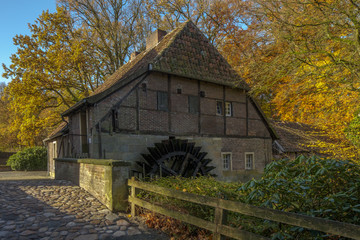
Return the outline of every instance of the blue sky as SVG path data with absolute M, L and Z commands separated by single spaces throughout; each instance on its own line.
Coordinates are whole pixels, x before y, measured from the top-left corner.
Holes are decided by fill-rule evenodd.
M 56 8 L 56 0 L 0 0 L 0 68 L 0 82 L 9 82 L 9 80 L 5 79 L 1 76 L 3 72 L 2 63 L 5 63 L 8 67 L 10 64 L 10 55 L 16 52 L 16 48 L 13 44 L 12 38 L 17 34 L 21 34 L 25 35 L 30 33 L 28 29 L 28 23 L 33 23 L 40 14 L 45 10 L 50 10 L 50 12 L 54 12 Z

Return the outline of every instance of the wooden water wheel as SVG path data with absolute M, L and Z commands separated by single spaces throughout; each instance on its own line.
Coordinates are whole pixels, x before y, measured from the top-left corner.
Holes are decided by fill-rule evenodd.
M 208 154 L 205 152 L 201 152 L 201 147 L 196 147 L 194 143 L 189 143 L 188 140 L 182 140 L 173 138 L 175 139 L 164 140 L 160 143 L 154 143 L 155 147 L 148 147 L 149 154 L 142 154 L 145 161 L 143 162 L 136 162 L 141 166 L 145 172 L 145 176 L 152 176 L 156 175 L 165 177 L 166 176 L 178 176 L 189 177 L 201 175 L 208 175 L 211 170 L 216 167 L 210 166 L 206 166 L 212 161 L 204 157 Z

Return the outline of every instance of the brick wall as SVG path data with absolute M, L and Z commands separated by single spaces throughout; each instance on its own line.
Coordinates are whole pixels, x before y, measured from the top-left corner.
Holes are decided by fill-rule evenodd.
M 124 107 L 120 107 L 118 110 L 118 120 L 119 128 L 123 129 L 132 130 L 136 130 L 136 109 L 134 108 Z
M 72 115 L 71 114 L 70 122 L 69 120 L 70 126 L 69 130 L 71 141 L 71 151 L 70 155 L 75 157 L 80 155 L 82 150 L 81 143 L 81 138 L 80 133 L 81 135 L 80 128 L 80 113 L 78 112 Z
M 254 105 L 246 96 L 244 91 L 210 83 L 199 82 L 199 81 L 172 76 L 169 78 L 167 74 L 157 73 L 152 73 L 142 82 L 134 82 L 125 88 L 119 90 L 97 104 L 91 109 L 89 118 L 92 126 L 108 112 L 114 104 L 123 99 L 118 109 L 119 129 L 112 131 L 111 116 L 102 123 L 103 131 L 100 138 L 98 133 L 94 128 L 90 129 L 92 142 L 90 150 L 90 157 L 99 157 L 100 147 L 102 152 L 102 158 L 127 160 L 133 162 L 141 160 L 140 153 L 146 151 L 146 147 L 171 135 L 184 138 L 191 138 L 209 151 L 218 167 L 216 171 L 219 176 L 228 176 L 223 179 L 238 179 L 239 175 L 254 174 L 244 170 L 244 152 L 254 152 L 256 160 L 255 165 L 257 171 L 262 171 L 266 162 L 271 160 L 271 139 L 270 134 Z M 225 101 L 232 102 L 233 116 L 216 116 L 216 101 Z M 233 171 L 221 172 L 221 152 L 233 152 Z M 157 110 L 157 91 L 169 92 L 169 111 L 163 111 Z M 200 105 L 199 114 L 189 113 L 188 96 L 199 96 L 199 91 L 204 91 L 206 97 L 199 97 Z M 129 90 L 139 84 L 132 92 Z M 182 89 L 180 94 L 177 90 Z M 101 145 L 99 140 L 101 137 Z
M 119 131 L 138 131 L 146 133 L 150 132 L 166 134 L 186 135 L 193 134 L 225 136 L 242 136 L 265 137 L 269 139 L 270 135 L 259 113 L 255 108 L 252 102 L 247 100 L 244 90 L 230 88 L 215 84 L 173 76 L 169 78 L 167 74 L 157 73 L 152 73 L 142 82 L 137 82 L 138 87 L 129 93 L 130 86 L 125 89 L 121 89 L 94 106 L 91 112 L 92 125 L 108 112 L 111 107 L 127 94 L 129 95 L 122 100 L 121 106 L 118 109 Z M 232 103 L 232 116 L 216 116 L 216 101 L 224 102 L 224 100 Z M 168 111 L 163 111 L 157 110 L 157 91 L 169 92 L 169 100 Z M 200 104 L 199 113 L 189 113 L 189 105 L 188 100 L 189 96 L 199 96 L 199 91 L 203 91 L 206 97 L 199 97 Z M 105 126 L 104 130 L 109 131 L 109 124 L 111 124 L 111 117 L 101 124 Z M 223 103 L 223 112 L 225 112 L 225 107 Z M 89 131 L 94 135 L 94 130 Z M 135 82 L 130 85 L 135 86 Z M 180 88 L 181 93 L 177 92 Z M 248 121 L 245 120 L 248 115 Z
M 168 113 L 164 111 L 152 110 L 140 110 L 139 123 L 139 130 L 142 131 L 166 132 L 168 132 L 169 127 L 168 122 L 169 124 L 168 117 Z

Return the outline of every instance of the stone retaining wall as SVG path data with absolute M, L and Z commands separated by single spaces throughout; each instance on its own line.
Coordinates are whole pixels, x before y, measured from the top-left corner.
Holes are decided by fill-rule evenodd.
M 217 179 L 221 181 L 240 181 L 245 182 L 262 175 L 266 164 L 270 163 L 272 158 L 271 152 L 272 146 L 272 139 L 252 138 L 218 137 L 178 136 L 175 138 L 187 140 L 194 143 L 201 148 L 201 151 L 207 153 L 206 158 L 213 160 L 209 165 L 217 167 L 210 173 L 217 175 Z M 101 134 L 103 157 L 113 159 L 117 158 L 132 163 L 132 169 L 142 172 L 142 169 L 135 163 L 138 161 L 143 161 L 141 154 L 148 154 L 148 147 L 154 147 L 154 144 L 169 139 L 169 136 L 157 135 L 143 135 L 119 133 L 113 133 L 112 135 L 106 134 Z M 232 152 L 231 170 L 224 170 L 221 155 L 222 152 Z M 254 152 L 254 169 L 250 170 L 245 170 L 245 152 Z M 98 138 L 94 138 L 93 144 L 94 149 L 98 149 Z
M 127 200 L 128 196 L 127 184 L 127 180 L 129 177 L 129 171 L 130 163 L 118 160 L 100 159 L 80 159 L 58 158 L 55 161 L 55 179 L 70 181 L 89 192 L 112 211 L 125 211 L 128 206 Z

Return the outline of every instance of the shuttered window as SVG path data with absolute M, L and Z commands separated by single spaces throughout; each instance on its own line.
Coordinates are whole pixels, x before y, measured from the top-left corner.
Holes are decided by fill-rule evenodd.
M 216 104 L 216 115 L 223 115 L 223 102 L 221 101 L 217 101 Z
M 158 91 L 157 94 L 157 109 L 160 110 L 164 111 L 168 111 L 168 93 L 166 92 L 162 92 Z
M 193 113 L 195 114 L 199 113 L 199 98 L 196 96 L 188 96 L 189 112 L 189 113 Z

